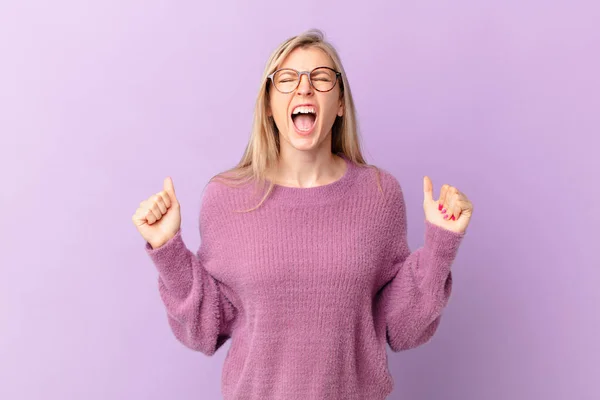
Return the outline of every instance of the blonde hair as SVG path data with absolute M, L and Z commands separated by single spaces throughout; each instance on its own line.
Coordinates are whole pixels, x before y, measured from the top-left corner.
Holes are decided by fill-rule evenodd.
M 310 29 L 281 43 L 273 52 L 267 61 L 256 100 L 253 123 L 250 138 L 243 155 L 237 165 L 230 169 L 213 176 L 210 181 L 220 181 L 228 186 L 238 186 L 254 181 L 256 191 L 267 183 L 266 172 L 277 163 L 279 155 L 279 135 L 274 120 L 266 115 L 269 102 L 270 83 L 267 76 L 275 70 L 291 52 L 297 48 L 315 47 L 320 49 L 330 56 L 337 71 L 341 72 L 340 95 L 343 100 L 344 113 L 342 117 L 337 117 L 332 127 L 331 149 L 332 153 L 342 153 L 352 162 L 359 167 L 366 167 L 376 169 L 378 190 L 382 192 L 380 181 L 380 170 L 375 166 L 366 163 L 361 150 L 355 107 L 348 80 L 339 55 L 333 45 L 324 39 L 324 35 L 320 29 Z M 247 211 L 255 210 L 265 201 L 273 189 L 274 183 L 270 181 L 268 186 L 259 204 Z

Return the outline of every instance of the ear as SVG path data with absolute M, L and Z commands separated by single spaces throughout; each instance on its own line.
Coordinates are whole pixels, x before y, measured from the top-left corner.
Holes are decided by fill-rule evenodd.
M 344 113 L 344 100 L 342 97 L 339 101 L 339 105 L 337 115 L 340 117 L 342 117 Z
M 268 117 L 272 117 L 272 113 L 271 108 L 269 104 L 267 104 L 266 107 L 266 113 Z

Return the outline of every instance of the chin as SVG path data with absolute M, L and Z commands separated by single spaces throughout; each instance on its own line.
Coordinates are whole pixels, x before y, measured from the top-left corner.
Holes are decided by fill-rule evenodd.
M 323 143 L 323 138 L 321 134 L 319 129 L 315 129 L 314 132 L 309 135 L 305 136 L 298 135 L 294 130 L 287 137 L 288 141 L 291 145 L 293 147 L 298 150 L 303 150 L 303 151 L 315 149 Z

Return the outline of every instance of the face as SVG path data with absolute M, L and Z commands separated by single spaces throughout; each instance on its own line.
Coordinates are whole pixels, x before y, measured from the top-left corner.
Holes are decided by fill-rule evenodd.
M 314 150 L 324 147 L 331 148 L 331 130 L 337 116 L 343 116 L 343 101 L 340 97 L 340 77 L 332 90 L 325 92 L 319 92 L 310 85 L 307 75 L 302 75 L 298 87 L 290 93 L 280 93 L 271 83 L 269 103 L 267 109 L 268 116 L 272 116 L 278 129 L 280 138 L 280 146 L 288 146 L 297 150 Z M 317 67 L 326 66 L 335 69 L 333 62 L 329 56 L 323 50 L 313 47 L 307 48 L 297 48 L 293 50 L 278 68 L 291 68 L 301 71 L 310 71 Z M 296 107 L 303 104 L 309 104 L 300 115 L 293 115 Z M 303 114 L 313 108 L 315 115 Z M 314 77 L 312 81 L 316 84 L 318 77 Z

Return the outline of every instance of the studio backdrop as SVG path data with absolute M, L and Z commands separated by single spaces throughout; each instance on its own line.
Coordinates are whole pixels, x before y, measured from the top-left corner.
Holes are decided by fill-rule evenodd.
M 1 256 L 0 261 L 0 398 L 8 400 L 220 399 L 221 369 L 230 344 L 226 343 L 211 357 L 187 349 L 172 336 L 158 291 L 157 273 L 130 218 L 141 201 L 162 189 L 163 179 L 171 175 L 182 207 L 182 236 L 192 251 L 199 247 L 198 218 L 201 194 L 210 177 L 238 163 L 248 141 L 255 102 L 267 58 L 280 42 L 311 28 L 321 29 L 340 53 L 357 107 L 361 141 L 367 162 L 391 171 L 402 185 L 406 201 L 409 241 L 412 251 L 424 244 L 422 175 L 431 176 L 436 193 L 444 182 L 462 189 L 476 206 L 472 222 L 452 268 L 455 286 L 435 337 L 421 347 L 396 353 L 386 348 L 395 389 L 389 398 L 418 400 L 599 399 L 600 366 L 600 281 L 598 197 L 600 110 L 599 6 L 594 2 L 564 1 L 313 1 L 292 3 L 277 1 L 4 1 L 0 7 Z

